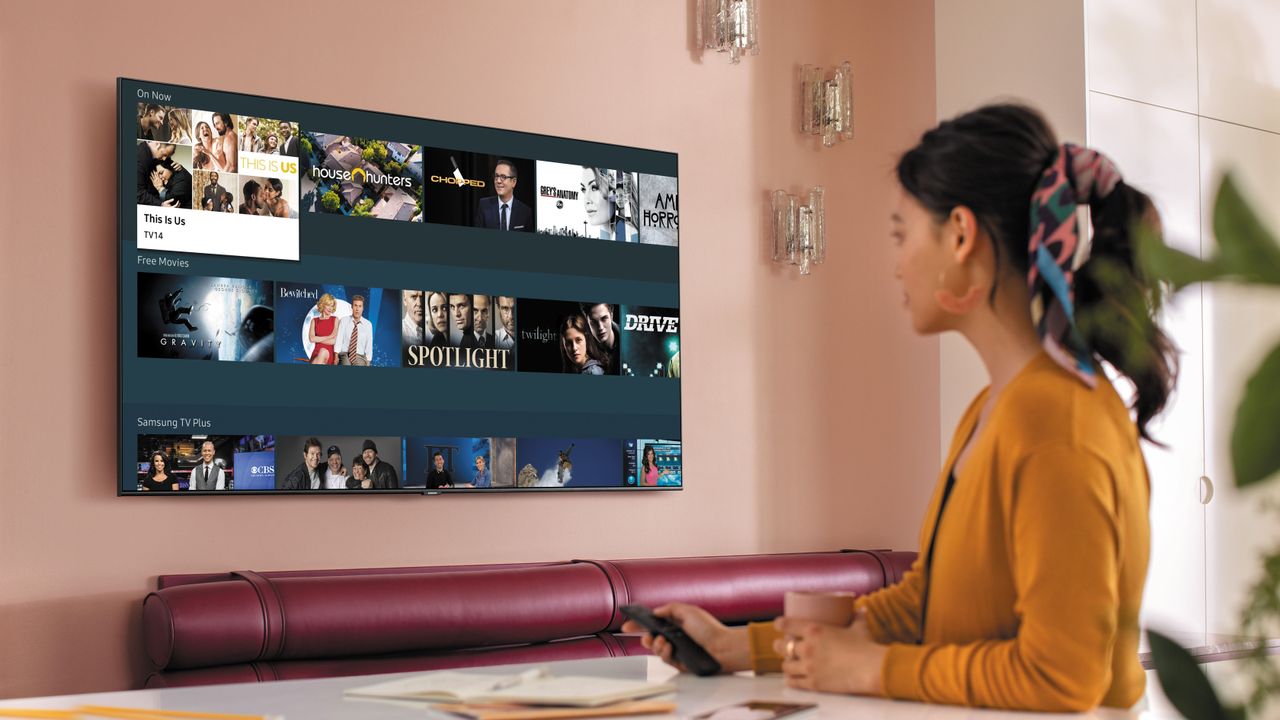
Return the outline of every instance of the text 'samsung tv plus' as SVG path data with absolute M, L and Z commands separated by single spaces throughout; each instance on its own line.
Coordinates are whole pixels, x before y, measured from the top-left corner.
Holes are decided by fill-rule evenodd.
M 127 79 L 118 80 L 120 223 L 120 493 L 125 495 L 324 494 L 673 489 L 682 487 L 677 157 L 670 153 L 360 110 Z

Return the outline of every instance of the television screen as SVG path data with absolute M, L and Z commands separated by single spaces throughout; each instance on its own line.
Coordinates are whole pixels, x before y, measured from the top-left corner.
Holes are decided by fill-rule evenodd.
M 280 99 L 121 78 L 118 82 L 119 171 L 120 494 L 411 494 L 681 489 L 678 158 L 668 152 Z

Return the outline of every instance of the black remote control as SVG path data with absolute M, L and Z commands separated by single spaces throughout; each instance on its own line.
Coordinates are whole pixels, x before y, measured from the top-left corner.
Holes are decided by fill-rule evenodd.
M 704 648 L 686 634 L 680 626 L 669 620 L 654 615 L 650 609 L 641 604 L 632 604 L 621 607 L 621 612 L 627 617 L 636 622 L 652 634 L 663 636 L 673 647 L 673 659 L 681 663 L 696 675 L 703 676 L 715 675 L 721 672 L 721 666 Z

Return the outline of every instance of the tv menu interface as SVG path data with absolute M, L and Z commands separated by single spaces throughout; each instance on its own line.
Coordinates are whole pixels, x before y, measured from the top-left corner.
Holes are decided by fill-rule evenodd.
M 669 489 L 683 486 L 680 401 L 679 220 L 677 157 L 672 153 L 391 114 L 121 78 L 118 82 L 120 287 L 120 493 L 128 495 L 258 493 L 402 493 Z

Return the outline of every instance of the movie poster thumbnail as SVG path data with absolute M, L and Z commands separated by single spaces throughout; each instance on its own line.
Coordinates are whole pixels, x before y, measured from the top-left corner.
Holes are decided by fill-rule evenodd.
M 306 131 L 300 142 L 306 169 L 302 190 L 304 207 L 311 212 L 414 222 L 422 222 L 423 176 L 423 160 L 420 146 L 398 142 L 359 138 L 345 135 Z
M 187 145 L 140 140 L 136 144 L 136 197 L 139 208 L 191 209 L 193 197 L 193 179 L 190 170 L 192 166 L 192 148 Z M 172 225 L 164 228 L 161 220 L 144 238 L 153 239 L 166 230 L 173 232 Z
M 276 358 L 278 362 L 293 364 L 400 367 L 400 350 L 401 292 L 397 290 L 330 284 L 281 283 L 277 283 L 275 304 L 281 323 L 281 330 L 277 336 Z
M 401 306 L 401 338 L 404 366 L 409 367 L 439 367 L 499 370 L 514 370 L 515 362 L 511 331 L 497 320 L 499 296 L 442 290 L 402 291 Z M 505 307 L 511 307 L 510 320 L 514 328 L 514 298 L 502 298 Z M 502 331 L 503 344 L 499 346 L 498 329 Z
M 680 487 L 682 483 L 682 463 L 681 442 L 677 440 L 640 439 L 626 441 L 624 456 L 626 467 L 626 486 L 631 487 Z
M 267 281 L 145 273 L 137 273 L 138 358 L 197 359 L 248 362 L 272 362 L 274 358 L 274 335 L 273 282 Z
M 139 104 L 137 132 L 137 245 L 140 249 L 291 260 L 298 260 L 299 159 L 281 153 L 281 143 L 297 148 L 296 123 L 217 111 Z M 241 219 L 246 215 L 295 221 L 291 222 L 263 222 Z M 274 153 L 267 145 L 275 142 Z
M 406 367 L 417 366 L 421 364 L 414 360 L 420 353 L 414 349 L 421 347 L 443 347 L 446 343 L 448 322 L 447 317 L 447 296 L 442 292 L 435 292 L 412 289 L 401 290 L 401 333 L 402 365 Z M 434 301 L 438 319 L 427 320 L 427 304 L 431 295 L 435 295 Z
M 214 491 L 274 489 L 274 437 L 267 435 L 242 436 L 197 434 L 193 435 L 139 435 L 138 439 L 136 491 L 141 492 Z
M 520 321 L 517 346 L 518 369 L 522 372 L 547 372 L 590 375 L 618 375 L 620 368 L 620 330 L 617 321 L 617 306 L 606 303 L 520 299 L 517 305 Z
M 297 220 L 300 205 L 299 192 L 300 176 L 298 154 L 299 142 L 296 125 L 291 121 L 249 116 L 237 116 L 238 169 L 239 177 L 233 181 L 237 186 L 237 214 Z
M 657 378 L 680 378 L 680 362 L 679 309 L 629 305 L 623 307 L 620 318 L 622 327 L 622 361 L 621 374 L 625 376 Z
M 671 246 L 679 246 L 679 215 L 678 180 L 674 177 L 645 174 L 639 174 L 639 241 L 644 244 Z
M 236 119 L 234 115 L 220 111 L 192 110 L 191 115 L 193 131 L 193 169 L 233 173 L 239 172 L 239 137 L 236 127 Z
M 559 488 L 592 487 L 624 487 L 622 469 L 622 444 L 619 440 L 593 439 L 519 438 L 516 447 L 516 461 L 519 468 L 516 480 L 517 487 Z
M 137 103 L 136 139 L 143 140 L 188 145 L 192 144 L 191 119 L 190 110 L 169 105 L 150 103 Z
M 291 121 L 242 115 L 237 117 L 237 127 L 239 147 L 240 152 L 270 156 L 279 156 L 298 159 L 300 146 L 297 127 Z
M 429 489 L 483 489 L 497 487 L 511 487 L 515 485 L 514 439 L 479 437 L 422 436 L 406 438 L 406 474 L 404 480 L 404 487 L 423 487 Z
M 274 490 L 396 490 L 401 487 L 402 453 L 401 438 L 389 436 L 282 436 L 277 439 L 275 461 L 277 468 Z
M 536 215 L 538 231 L 545 233 L 626 242 L 639 242 L 637 173 L 587 166 L 538 161 L 536 165 L 538 192 Z
M 195 209 L 208 212 L 236 213 L 239 204 L 237 175 L 220 173 L 216 171 L 195 170 L 193 174 L 193 204 Z
M 247 174 L 241 174 L 233 180 L 238 184 L 237 197 L 240 201 L 236 208 L 236 214 L 270 218 L 297 219 L 298 207 L 297 201 L 298 191 L 296 178 L 259 176 Z
M 534 210 L 536 203 L 535 162 L 528 160 L 452 150 L 426 148 L 424 152 L 426 183 L 426 222 L 522 232 L 536 231 Z

